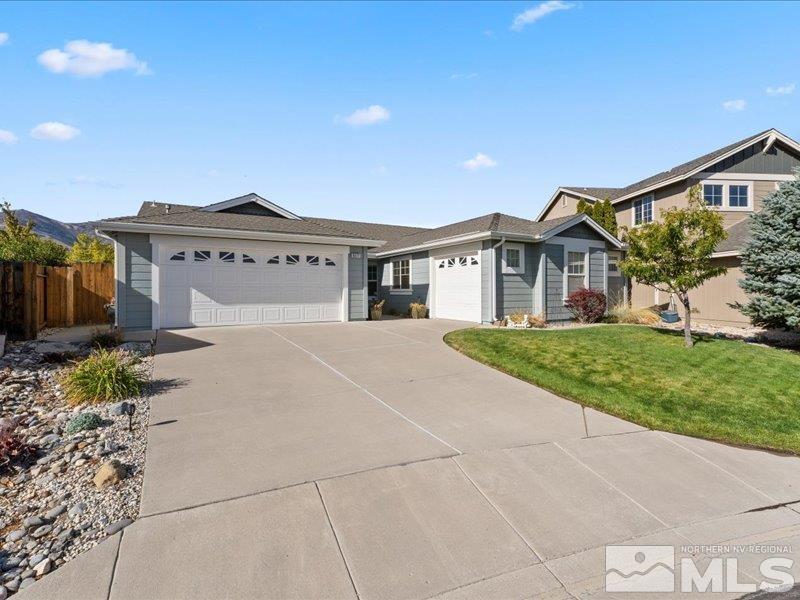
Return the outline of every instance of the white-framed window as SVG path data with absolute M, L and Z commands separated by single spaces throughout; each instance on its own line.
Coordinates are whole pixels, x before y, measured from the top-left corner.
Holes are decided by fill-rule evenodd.
M 587 253 L 583 252 L 568 251 L 567 256 L 567 287 L 566 296 L 579 289 L 585 287 L 586 269 L 586 261 Z
M 211 250 L 195 250 L 193 254 L 194 262 L 207 262 L 211 260 Z
M 705 183 L 703 186 L 703 198 L 707 206 L 721 207 L 723 203 L 723 192 L 724 188 L 723 184 L 713 183 Z
M 324 257 L 324 266 L 329 267 L 335 267 L 336 265 L 336 261 L 332 258 L 328 257 Z
M 378 267 L 377 263 L 369 263 L 367 267 L 368 296 L 373 296 L 377 295 L 378 289 Z
M 502 250 L 502 272 L 505 274 L 520 274 L 524 273 L 525 269 L 524 245 L 516 243 L 504 243 Z
M 219 260 L 223 263 L 235 263 L 235 253 L 231 251 L 219 251 L 218 256 Z
M 633 204 L 633 225 L 636 226 L 653 222 L 653 208 L 654 198 L 652 194 L 651 194 L 635 200 Z
M 703 193 L 703 198 L 707 206 L 723 211 L 753 211 L 753 183 L 748 181 L 710 180 L 701 182 Z
M 392 260 L 391 265 L 391 289 L 397 291 L 411 291 L 411 262 L 409 258 Z
M 319 256 L 315 255 L 307 255 L 306 257 L 306 261 L 307 265 L 314 266 L 318 266 L 319 264 Z
M 608 252 L 608 276 L 619 276 L 621 272 L 619 267 L 620 257 L 619 253 L 615 252 Z

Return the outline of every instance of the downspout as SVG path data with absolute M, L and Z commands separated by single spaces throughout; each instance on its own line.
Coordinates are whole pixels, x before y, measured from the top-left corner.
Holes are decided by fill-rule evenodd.
M 491 306 L 492 322 L 498 320 L 497 314 L 496 297 L 496 248 L 504 243 L 506 239 L 504 235 L 500 241 L 495 244 L 491 247 L 492 254 L 491 273 L 491 290 L 492 294 L 491 301 Z

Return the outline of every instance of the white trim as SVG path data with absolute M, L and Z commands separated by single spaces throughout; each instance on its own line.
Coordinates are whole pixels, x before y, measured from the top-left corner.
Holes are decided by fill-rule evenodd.
M 413 260 L 411 255 L 402 255 L 404 256 L 393 257 L 393 259 L 389 261 L 390 275 L 390 282 L 389 293 L 393 295 L 411 295 L 413 291 Z M 394 263 L 404 261 L 407 260 L 409 264 L 409 289 L 395 288 L 394 275 Z
M 732 180 L 724 179 L 726 180 L 703 180 L 699 182 L 701 189 L 701 199 L 705 204 L 704 185 L 718 185 L 722 187 L 722 205 L 706 205 L 708 208 L 723 212 L 754 212 L 754 184 L 752 181 Z M 748 202 L 747 206 L 742 207 L 730 205 L 730 185 L 745 186 L 748 188 Z
M 545 233 L 534 237 L 534 241 L 546 241 L 556 236 L 560 233 L 579 223 L 585 222 L 589 227 L 593 229 L 611 244 L 620 249 L 623 247 L 622 242 L 611 234 L 590 217 L 585 214 L 578 214 L 571 219 L 560 225 L 549 230 Z
M 114 247 L 114 275 L 115 281 L 114 294 L 116 306 L 115 307 L 115 326 L 120 327 L 120 318 L 123 308 L 121 303 L 120 292 L 124 290 L 126 285 L 125 276 L 125 248 L 117 239 L 113 239 Z
M 764 147 L 761 154 L 766 154 L 771 148 L 777 140 L 776 134 L 773 131 L 769 136 L 765 143 Z
M 566 300 L 568 293 L 568 252 L 580 252 L 585 254 L 584 281 L 584 287 L 590 288 L 590 257 L 592 250 L 602 250 L 607 257 L 608 251 L 605 246 L 597 245 L 603 243 L 599 240 L 588 240 L 581 238 L 555 237 L 548 241 L 552 244 L 563 245 L 562 293 L 563 299 Z M 546 289 L 543 299 L 543 306 L 546 306 Z M 607 286 L 607 273 L 603 284 Z
M 382 258 L 403 254 L 406 254 L 411 251 L 415 251 L 453 245 L 490 238 L 493 232 L 487 231 L 479 231 L 440 239 L 411 246 L 405 247 L 383 252 L 379 251 L 375 253 L 375 257 Z
M 523 275 L 525 272 L 525 246 L 521 243 L 507 242 L 502 245 L 502 253 L 501 257 L 502 271 L 503 275 Z M 519 267 L 510 267 L 507 263 L 507 249 L 517 250 L 519 253 Z
M 631 227 L 639 227 L 643 225 L 655 222 L 656 217 L 655 212 L 655 197 L 653 193 L 650 193 L 634 199 L 631 204 Z M 637 200 L 643 204 L 645 199 L 651 198 L 651 217 L 650 221 L 644 221 L 644 210 L 642 210 L 642 222 L 638 224 L 635 222 L 636 216 L 636 205 Z
M 703 180 L 739 180 L 762 181 L 791 181 L 795 179 L 794 175 L 778 174 L 739 173 L 730 173 L 724 172 L 720 173 L 710 172 L 697 173 L 697 177 Z
M 342 275 L 342 282 L 341 321 L 346 323 L 349 319 L 349 270 L 350 248 L 348 247 L 343 254 L 342 258 L 343 262 Z M 323 258 L 320 258 L 320 262 L 322 262 Z
M 435 259 L 430 253 L 428 257 L 429 269 L 429 290 L 428 294 L 429 314 L 429 318 L 436 318 L 436 278 L 434 274 L 435 268 Z
M 151 327 L 154 331 L 160 329 L 160 316 L 161 300 L 160 295 L 161 283 L 160 264 L 161 260 L 160 249 L 160 240 L 158 237 L 150 236 L 151 254 Z
M 237 206 L 253 202 L 262 206 L 288 219 L 301 220 L 301 218 L 293 213 L 269 201 L 254 193 L 250 193 L 245 195 L 209 205 L 201 208 L 200 210 L 208 212 L 216 212 Z
M 174 225 L 167 225 L 115 222 L 101 222 L 96 224 L 98 230 L 106 232 L 126 232 L 160 234 L 167 234 L 183 236 L 189 236 L 272 241 L 364 246 L 369 247 L 384 244 L 384 240 L 375 240 L 303 234 L 241 230 Z
M 536 302 L 534 302 L 534 309 L 538 309 L 537 315 L 545 316 L 546 312 L 546 294 L 547 290 L 546 269 L 546 254 L 544 246 L 542 246 L 540 255 L 539 266 L 539 270 L 536 281 L 539 282 L 539 290 L 538 307 L 536 306 Z
M 506 238 L 502 237 L 498 242 L 492 245 L 490 251 L 491 256 L 490 273 L 491 282 L 490 285 L 491 294 L 490 305 L 490 317 L 492 323 L 498 319 L 497 308 L 497 279 L 496 275 L 497 255 L 497 248 L 502 246 L 506 242 Z M 483 264 L 481 264 L 481 269 L 483 269 Z
M 589 200 L 593 202 L 601 201 L 601 199 L 579 191 L 569 188 L 559 187 L 551 197 L 537 216 L 535 220 L 540 222 L 545 213 L 550 209 L 560 193 L 565 193 Z
M 730 251 L 717 252 L 711 254 L 711 258 L 737 257 L 741 254 L 740 250 L 734 250 Z

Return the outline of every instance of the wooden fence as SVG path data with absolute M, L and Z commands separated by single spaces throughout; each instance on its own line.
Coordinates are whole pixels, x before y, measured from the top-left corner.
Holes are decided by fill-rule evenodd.
M 27 263 L 2 263 L 0 275 L 0 327 L 13 339 L 35 339 L 37 330 L 47 327 L 64 327 L 89 324 L 102 324 L 107 322 L 107 313 L 104 306 L 113 300 L 115 287 L 113 265 L 107 264 L 83 263 L 65 267 L 48 267 Z

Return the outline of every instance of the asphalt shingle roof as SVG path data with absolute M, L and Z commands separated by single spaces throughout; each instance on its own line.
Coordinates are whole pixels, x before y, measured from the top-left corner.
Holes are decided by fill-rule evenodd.
M 738 147 L 762 136 L 772 130 L 766 130 L 696 158 L 663 172 L 653 175 L 622 188 L 606 188 L 575 186 L 561 186 L 565 189 L 585 193 L 602 199 L 609 197 L 612 201 L 665 181 L 688 174 L 705 164 L 723 156 Z
M 744 244 L 751 240 L 750 218 L 746 218 L 727 228 L 728 238 L 720 243 L 715 250 L 717 252 L 723 252 L 740 251 Z
M 427 243 L 469 234 L 485 232 L 512 233 L 535 236 L 540 235 L 576 216 L 572 215 L 542 222 L 538 222 L 495 212 L 475 218 L 404 236 L 389 242 L 378 249 L 380 253 L 411 248 Z

